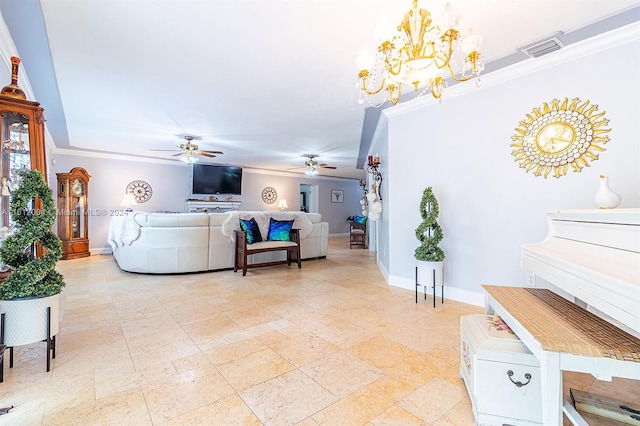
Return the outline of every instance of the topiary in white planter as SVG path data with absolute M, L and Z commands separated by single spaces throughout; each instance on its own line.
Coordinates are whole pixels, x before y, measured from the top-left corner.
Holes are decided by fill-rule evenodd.
M 437 221 L 437 217 L 439 213 L 439 206 L 436 198 L 433 193 L 432 188 L 429 187 L 424 190 L 420 206 L 420 214 L 423 220 L 416 230 L 415 234 L 421 245 L 415 249 L 415 257 L 418 261 L 417 275 L 416 280 L 427 286 L 443 286 L 444 280 L 444 275 L 443 262 L 445 255 L 439 244 L 443 237 L 443 233 L 441 228 Z
M 56 335 L 58 328 L 58 296 L 65 284 L 64 279 L 55 269 L 56 262 L 62 257 L 62 245 L 60 239 L 50 230 L 56 218 L 56 208 L 51 189 L 47 185 L 41 172 L 36 169 L 20 173 L 22 184 L 11 194 L 11 217 L 16 223 L 16 232 L 5 240 L 0 251 L 2 262 L 12 268 L 11 273 L 0 286 L 0 311 L 5 312 L 5 345 L 10 346 L 21 345 L 40 341 L 46 338 L 47 334 Z M 46 329 L 46 307 L 51 307 L 51 329 Z M 26 306 L 36 306 L 30 313 L 19 312 L 20 308 L 15 308 L 22 303 Z M 34 244 L 41 244 L 44 254 L 39 258 L 35 257 Z M 42 209 L 35 210 L 31 207 L 36 196 L 42 202 Z M 21 332 L 36 329 L 30 338 Z M 32 327 L 36 324 L 41 324 L 44 328 Z M 47 298 L 47 300 L 33 301 L 38 298 Z
M 420 214 L 422 218 L 422 222 L 415 231 L 416 238 L 420 241 L 420 246 L 415 249 L 415 259 L 423 261 L 443 261 L 445 258 L 445 254 L 439 246 L 439 244 L 443 238 L 443 232 L 437 221 L 439 210 L 439 206 L 436 198 L 433 193 L 432 188 L 429 187 L 424 190 L 422 199 L 420 205 Z

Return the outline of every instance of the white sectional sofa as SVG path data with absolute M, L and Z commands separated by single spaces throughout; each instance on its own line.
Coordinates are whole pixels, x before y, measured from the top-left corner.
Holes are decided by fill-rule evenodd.
M 134 212 L 122 217 L 113 217 L 110 225 L 108 241 L 112 248 L 114 257 L 122 270 L 131 272 L 167 274 L 206 271 L 233 268 L 235 243 L 233 239 L 234 230 L 239 228 L 238 218 L 248 219 L 252 217 L 260 218 L 268 223 L 269 216 L 279 220 L 294 219 L 294 227 L 301 228 L 301 258 L 305 259 L 326 257 L 328 241 L 328 222 L 321 222 L 321 215 L 316 213 L 288 212 L 248 212 L 235 211 L 222 213 L 160 213 Z M 265 262 L 285 259 L 285 252 L 272 252 L 252 255 L 251 263 Z

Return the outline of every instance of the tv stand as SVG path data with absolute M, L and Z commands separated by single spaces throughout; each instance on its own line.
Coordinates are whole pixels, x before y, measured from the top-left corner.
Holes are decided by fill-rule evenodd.
M 238 210 L 241 203 L 240 201 L 220 201 L 186 200 L 186 208 L 187 212 L 223 212 L 227 211 Z

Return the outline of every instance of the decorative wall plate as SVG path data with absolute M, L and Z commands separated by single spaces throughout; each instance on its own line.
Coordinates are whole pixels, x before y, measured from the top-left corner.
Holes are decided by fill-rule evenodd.
M 277 198 L 277 194 L 276 190 L 272 187 L 265 187 L 262 192 L 262 200 L 267 204 L 274 204 Z
M 580 172 L 584 166 L 589 166 L 588 160 L 597 161 L 600 152 L 605 151 L 604 145 L 610 140 L 607 134 L 611 129 L 601 128 L 608 124 L 609 120 L 604 117 L 605 111 L 597 113 L 598 106 L 594 104 L 589 106 L 589 100 L 582 103 L 579 98 L 575 98 L 570 101 L 566 97 L 562 103 L 556 99 L 551 102 L 551 106 L 544 102 L 542 109 L 534 108 L 531 114 L 527 114 L 526 119 L 520 122 L 520 127 L 516 128 L 517 133 L 511 138 L 514 142 L 510 146 L 515 148 L 511 153 L 521 168 L 525 168 L 527 172 L 535 168 L 533 175 L 538 176 L 544 175 L 545 180 L 552 170 L 554 177 L 559 178 L 567 173 L 567 166 L 571 165 L 574 172 Z
M 140 180 L 135 180 L 128 184 L 126 188 L 126 192 L 133 194 L 135 198 L 137 203 L 143 203 L 149 200 L 152 196 L 153 192 L 151 186 L 147 182 Z

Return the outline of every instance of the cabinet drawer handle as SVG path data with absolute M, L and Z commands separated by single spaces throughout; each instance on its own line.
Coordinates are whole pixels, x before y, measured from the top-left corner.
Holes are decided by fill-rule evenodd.
M 526 384 L 519 381 L 515 381 L 511 378 L 514 374 L 513 370 L 508 370 L 507 373 L 511 382 L 519 388 L 523 386 L 525 386 L 530 382 L 531 378 L 531 374 L 527 373 L 524 376 L 527 380 Z

